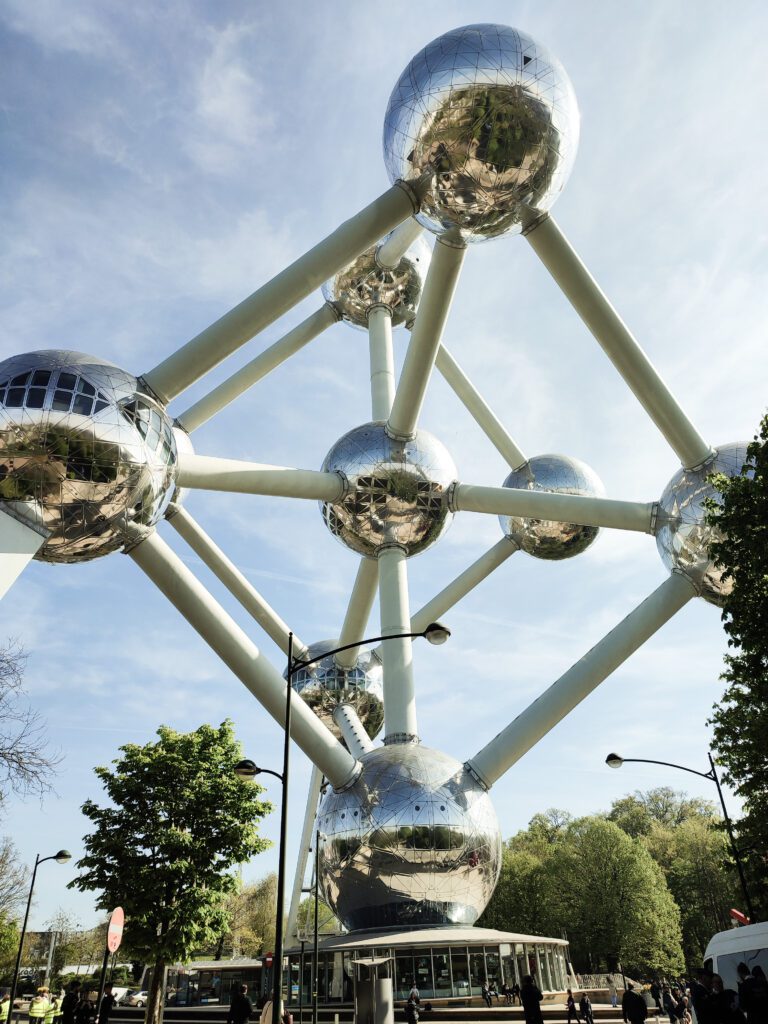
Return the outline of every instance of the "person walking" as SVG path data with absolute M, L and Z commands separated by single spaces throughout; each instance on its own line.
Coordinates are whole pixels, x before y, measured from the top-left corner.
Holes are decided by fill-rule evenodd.
M 524 1017 L 526 1024 L 543 1024 L 543 1019 L 540 1004 L 543 998 L 543 994 L 535 984 L 533 977 L 530 975 L 526 975 L 523 980 L 520 990 L 520 996 Z
M 62 1024 L 75 1024 L 75 1013 L 79 998 L 81 983 L 76 980 L 72 980 L 68 986 L 61 1004 L 61 1010 Z
M 0 995 L 0 1024 L 7 1024 L 10 1020 L 11 1005 L 10 996 L 10 992 L 7 990 L 3 990 L 2 995 Z
M 586 992 L 581 995 L 579 1002 L 579 1008 L 585 1024 L 594 1024 L 593 1012 L 591 1002 Z
M 108 1024 L 109 1017 L 116 1003 L 116 999 L 113 993 L 113 986 L 109 982 L 105 987 L 104 991 L 98 1011 L 98 1024 Z
M 414 978 L 408 997 L 405 1010 L 408 1024 L 418 1024 L 419 1018 L 420 993 Z
M 654 1001 L 658 1013 L 663 1013 L 663 1008 L 661 999 L 662 991 L 661 986 L 659 983 L 658 979 L 653 979 L 650 986 L 650 994 Z
M 609 975 L 608 980 L 608 989 L 610 1002 L 613 1008 L 617 1008 L 618 998 L 618 993 L 614 975 Z
M 227 1024 L 247 1024 L 253 1013 L 253 1007 L 250 999 L 247 994 L 248 990 L 247 984 L 241 984 L 238 991 L 234 994 L 230 1005 L 227 1017 Z
M 571 1020 L 574 1019 L 579 1024 L 580 1024 L 580 1018 L 572 992 L 571 988 L 567 989 L 566 1003 L 565 1003 L 567 1014 L 567 1024 L 571 1024 Z
M 52 995 L 49 1000 L 49 1004 L 44 1019 L 44 1024 L 54 1024 L 56 1016 L 59 1012 L 60 1003 L 61 1001 L 58 995 Z
M 757 1024 L 768 1021 L 768 984 L 765 973 L 759 965 L 755 965 L 752 969 L 751 976 L 747 967 L 747 973 L 739 987 L 739 1005 L 746 1015 L 748 1024 Z M 740 964 L 737 969 L 741 977 L 741 969 L 744 964 Z
M 627 987 L 622 998 L 622 1013 L 625 1024 L 643 1024 L 647 1016 L 647 1008 L 644 998 L 634 990 L 634 986 L 631 982 L 627 982 Z

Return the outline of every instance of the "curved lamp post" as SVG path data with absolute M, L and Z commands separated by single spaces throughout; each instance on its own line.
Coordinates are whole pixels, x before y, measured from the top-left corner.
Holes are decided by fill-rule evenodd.
M 24 919 L 19 940 L 19 946 L 10 992 L 9 1015 L 9 1022 L 12 1017 L 23 946 L 26 931 L 38 866 L 45 861 L 54 860 L 61 865 L 71 861 L 71 853 L 67 850 L 63 849 L 52 855 L 41 858 L 38 853 L 35 861 Z
M 443 645 L 451 635 L 449 628 L 438 622 L 432 622 L 423 631 L 398 633 L 372 637 L 339 646 L 311 659 L 293 658 L 293 632 L 288 634 L 288 658 L 284 736 L 283 769 L 281 773 L 258 767 L 251 759 L 243 759 L 234 766 L 234 773 L 243 779 L 251 781 L 258 775 L 264 773 L 273 775 L 281 781 L 282 792 L 278 868 L 275 948 L 273 958 L 273 998 L 272 1024 L 281 1022 L 284 900 L 289 765 L 292 680 L 296 672 L 344 651 L 385 640 L 423 637 L 434 645 Z M 314 966 L 315 978 L 317 977 L 317 955 Z
M 747 911 L 751 922 L 756 922 L 756 915 L 750 898 L 740 853 L 737 847 L 733 830 L 732 823 L 727 811 L 722 791 L 712 755 L 708 752 L 710 767 L 709 772 L 702 772 L 680 765 L 668 762 L 648 759 L 630 758 L 622 758 L 618 753 L 610 753 L 607 757 L 605 763 L 610 767 L 616 769 L 621 768 L 624 763 L 645 763 L 662 765 L 685 771 L 714 782 L 716 786 L 726 827 L 728 832 L 732 853 L 738 872 Z

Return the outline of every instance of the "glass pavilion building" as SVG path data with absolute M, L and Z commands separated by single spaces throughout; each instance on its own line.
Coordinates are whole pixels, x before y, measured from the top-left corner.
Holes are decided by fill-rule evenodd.
M 399 931 L 363 931 L 319 938 L 318 1000 L 323 1007 L 353 1002 L 353 978 L 363 977 L 373 961 L 379 977 L 392 977 L 394 1000 L 405 1000 L 415 980 L 423 1001 L 480 998 L 482 984 L 492 981 L 500 991 L 501 984 L 520 984 L 524 976 L 530 974 L 544 993 L 563 993 L 570 983 L 571 968 L 567 940 L 524 935 L 474 927 L 446 927 Z M 287 973 L 285 991 L 289 1008 L 294 1012 L 301 1006 L 308 1007 L 312 999 L 312 944 L 304 942 L 304 949 L 293 947 L 286 953 Z

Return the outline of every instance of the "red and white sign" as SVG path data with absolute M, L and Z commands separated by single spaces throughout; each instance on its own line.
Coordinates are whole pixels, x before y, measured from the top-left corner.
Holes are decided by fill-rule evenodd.
M 112 913 L 110 917 L 107 934 L 107 948 L 112 953 L 116 952 L 121 943 L 122 939 L 124 924 L 124 912 L 121 907 L 117 907 Z
M 750 923 L 750 919 L 742 912 L 736 909 L 730 909 L 730 916 L 740 924 L 743 925 L 747 925 Z

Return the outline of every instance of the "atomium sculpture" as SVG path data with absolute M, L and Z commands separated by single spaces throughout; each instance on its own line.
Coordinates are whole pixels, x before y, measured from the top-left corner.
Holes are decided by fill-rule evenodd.
M 181 501 L 183 492 L 203 489 L 294 497 L 317 502 L 329 532 L 362 557 L 337 645 L 349 648 L 296 675 L 292 737 L 315 765 L 289 921 L 293 927 L 323 776 L 329 781 L 317 810 L 324 895 L 345 925 L 350 928 L 474 923 L 491 896 L 500 866 L 500 834 L 488 791 L 522 756 L 695 595 L 718 605 L 730 585 L 711 564 L 703 500 L 712 493 L 710 472 L 739 473 L 746 446 L 710 447 L 696 430 L 548 213 L 571 172 L 578 139 L 578 114 L 571 84 L 561 65 L 528 35 L 500 25 L 472 25 L 444 34 L 416 55 L 397 81 L 384 120 L 384 156 L 393 187 L 183 347 L 137 378 L 92 356 L 46 351 L 15 357 L 0 365 L 0 520 L 5 588 L 31 558 L 76 563 L 121 550 L 132 558 L 279 723 L 285 706 L 286 681 L 160 537 L 157 526 L 166 519 L 276 643 L 286 652 L 290 628 L 197 524 Z M 468 244 L 522 233 L 675 452 L 682 464 L 658 500 L 641 503 L 608 499 L 590 467 L 567 455 L 525 455 L 442 344 L 441 336 Z M 567 559 L 586 549 L 602 527 L 654 534 L 668 575 L 664 582 L 523 712 L 464 762 L 420 744 L 410 638 L 387 639 L 376 652 L 358 649 L 378 589 L 383 636 L 419 631 L 454 605 L 518 550 L 543 559 Z M 188 435 L 340 319 L 369 332 L 372 421 L 354 427 L 333 445 L 320 471 L 296 469 L 196 455 Z M 433 366 L 441 373 L 511 468 L 501 487 L 461 483 L 446 447 L 418 424 Z M 503 537 L 414 615 L 408 601 L 408 560 L 439 540 L 456 512 L 499 516 Z M 325 300 L 313 314 L 186 410 L 169 414 L 166 407 L 187 388 L 312 292 L 322 287 Z M 402 374 L 395 379 L 391 328 L 412 325 Z M 294 653 L 307 658 L 334 647 L 330 642 L 308 645 L 294 638 Z M 422 228 L 436 236 L 431 259 Z M 372 740 L 383 727 L 383 745 Z

